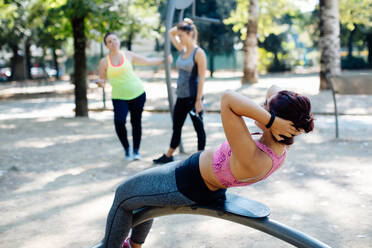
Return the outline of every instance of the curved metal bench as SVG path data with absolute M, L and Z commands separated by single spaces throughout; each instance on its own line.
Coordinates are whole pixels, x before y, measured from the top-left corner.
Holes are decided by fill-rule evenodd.
M 146 221 L 157 217 L 176 214 L 192 214 L 209 216 L 226 220 L 241 224 L 258 230 L 266 233 L 293 245 L 297 247 L 310 248 L 331 248 L 328 245 L 299 231 L 268 218 L 270 213 L 270 209 L 262 203 L 246 198 L 241 197 L 233 194 L 226 194 L 226 200 L 223 200 L 210 205 L 204 205 L 200 204 L 191 206 L 179 207 L 145 207 L 134 211 L 133 226 L 140 224 Z M 100 247 L 98 245 L 94 247 Z

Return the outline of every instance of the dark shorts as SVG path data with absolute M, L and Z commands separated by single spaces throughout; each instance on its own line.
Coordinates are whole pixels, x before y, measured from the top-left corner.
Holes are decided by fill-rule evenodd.
M 199 162 L 200 152 L 197 152 L 184 161 L 179 164 L 175 171 L 176 181 L 177 187 L 180 192 L 185 196 L 191 200 L 198 203 L 206 204 L 217 200 L 222 198 L 224 200 L 226 189 L 220 189 L 215 191 L 211 191 L 206 185 L 200 173 Z

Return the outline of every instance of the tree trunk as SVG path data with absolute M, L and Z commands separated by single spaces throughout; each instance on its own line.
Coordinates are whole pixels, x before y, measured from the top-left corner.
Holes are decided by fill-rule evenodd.
M 368 33 L 366 38 L 367 42 L 368 50 L 368 60 L 369 68 L 372 68 L 372 32 L 370 33 Z
M 278 56 L 278 52 L 274 52 L 274 69 L 275 67 L 274 71 L 280 71 L 280 62 Z
M 30 48 L 31 46 L 30 40 L 28 38 L 25 44 L 25 60 L 26 66 L 25 71 L 26 69 L 26 75 L 27 79 L 32 79 L 31 70 L 32 65 L 31 62 L 31 57 L 32 57 Z
M 12 48 L 13 56 L 11 59 L 11 75 L 10 80 L 24 80 L 26 76 L 25 68 L 23 60 L 23 56 L 22 58 L 18 53 L 18 45 L 12 45 Z
M 56 70 L 56 79 L 58 80 L 60 78 L 59 73 L 60 75 L 58 61 L 58 57 L 56 53 L 56 49 L 54 48 L 52 48 L 52 52 L 53 58 L 54 69 Z
M 352 56 L 353 48 L 353 38 L 355 33 L 357 29 L 357 27 L 354 23 L 354 28 L 350 33 L 350 34 L 348 38 L 348 55 L 347 55 L 350 59 L 353 55 Z
M 101 42 L 100 45 L 100 58 L 103 58 L 104 56 L 103 42 Z
M 215 72 L 214 65 L 214 52 L 210 51 L 209 55 L 208 53 L 209 57 L 209 65 L 210 73 L 210 77 L 213 78 L 214 70 Z
M 130 34 L 129 32 L 128 38 L 126 44 L 127 50 L 131 51 L 133 39 L 134 37 L 134 32 L 132 26 L 130 26 Z
M 75 106 L 76 104 L 75 113 L 76 116 L 88 116 L 88 109 L 87 90 L 86 73 L 87 69 L 86 64 L 86 51 L 85 53 L 86 46 L 86 42 L 84 21 L 85 17 L 73 17 L 71 20 L 73 30 L 74 44 L 74 73 L 75 95 Z
M 130 37 L 126 43 L 126 46 L 128 51 L 131 51 L 132 43 L 132 41 Z
M 341 70 L 340 65 L 340 40 L 339 15 L 338 0 L 319 0 L 320 12 L 320 22 L 319 27 L 320 29 L 319 46 L 321 56 L 320 57 L 320 89 L 327 89 L 330 87 L 327 82 L 325 76 L 328 73 L 335 75 L 340 73 Z
M 247 35 L 246 39 L 244 43 L 244 58 L 242 84 L 249 83 L 258 83 L 258 71 L 257 67 L 258 59 L 258 53 L 257 30 L 258 26 L 259 8 L 259 0 L 249 0 L 249 14 L 247 26 Z
M 18 47 L 17 45 L 13 45 L 11 48 L 13 53 L 13 56 L 10 61 L 11 75 L 10 80 L 14 80 L 16 72 L 16 66 L 18 58 L 17 59 L 18 55 Z

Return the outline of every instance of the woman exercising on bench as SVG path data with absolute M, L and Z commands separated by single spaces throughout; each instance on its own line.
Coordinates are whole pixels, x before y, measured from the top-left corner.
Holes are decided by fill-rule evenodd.
M 281 91 L 277 86 L 272 86 L 267 92 L 265 104 L 261 107 L 248 98 L 232 91 L 226 91 L 223 95 L 221 101 L 221 116 L 224 130 L 227 140 L 221 146 L 193 154 L 184 161 L 172 162 L 164 166 L 149 169 L 132 176 L 117 188 L 113 204 L 108 215 L 105 236 L 99 247 L 112 248 L 134 248 L 141 247 L 152 225 L 152 220 L 143 223 L 132 227 L 133 210 L 147 206 L 182 206 L 212 202 L 225 196 L 226 187 L 243 186 L 255 183 L 266 178 L 281 166 L 286 156 L 286 147 L 293 143 L 293 137 L 303 132 L 311 132 L 314 126 L 313 118 L 310 112 L 311 108 L 309 98 L 290 91 Z M 242 117 L 247 117 L 253 119 L 258 127 L 264 132 L 253 139 Z M 125 239 L 131 229 L 131 236 Z

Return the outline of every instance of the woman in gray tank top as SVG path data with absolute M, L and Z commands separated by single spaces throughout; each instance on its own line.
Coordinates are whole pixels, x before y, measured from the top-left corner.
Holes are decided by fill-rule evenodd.
M 179 74 L 177 82 L 177 91 L 176 89 L 177 98 L 173 113 L 173 131 L 169 149 L 166 154 L 163 154 L 160 158 L 152 160 L 156 164 L 162 164 L 170 162 L 174 160 L 173 153 L 180 143 L 182 127 L 188 114 L 190 115 L 194 127 L 197 134 L 198 144 L 198 151 L 204 150 L 206 142 L 206 138 L 203 121 L 203 106 L 202 102 L 203 98 L 203 88 L 205 79 L 206 67 L 206 56 L 204 51 L 197 44 L 197 37 L 198 33 L 196 27 L 191 19 L 185 18 L 184 21 L 178 24 L 169 30 L 170 39 L 172 43 L 180 53 L 176 62 L 176 66 L 178 70 Z

